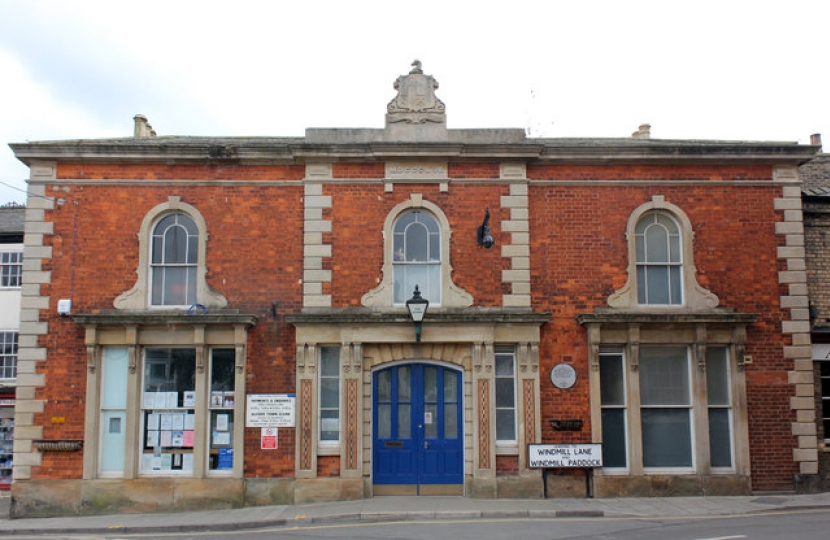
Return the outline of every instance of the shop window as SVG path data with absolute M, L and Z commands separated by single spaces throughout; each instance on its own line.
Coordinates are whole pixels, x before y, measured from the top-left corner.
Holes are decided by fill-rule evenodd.
M 495 353 L 495 382 L 496 404 L 496 437 L 497 443 L 516 443 L 516 359 L 515 350 L 511 347 L 497 347 Z
M 640 390 L 643 462 L 644 468 L 666 468 L 693 467 L 692 447 L 691 400 L 688 353 L 686 347 L 644 347 L 641 352 L 639 374 Z
M 681 238 L 678 225 L 671 217 L 661 212 L 649 212 L 638 221 L 635 231 L 638 303 L 657 305 L 663 304 L 676 305 L 682 304 L 682 277 Z
M 151 304 L 155 306 L 188 306 L 197 303 L 196 285 L 199 233 L 194 221 L 184 213 L 173 213 L 162 217 L 154 226 L 151 244 Z
M 23 255 L 22 251 L 4 251 L 0 253 L 0 288 L 21 288 L 22 267 Z
M 140 471 L 145 474 L 161 474 L 192 473 L 194 466 L 196 390 L 195 381 L 195 367 L 196 351 L 191 349 L 148 348 L 145 352 L 143 376 L 142 412 L 143 436 Z
M 394 275 L 394 303 L 403 305 L 418 286 L 423 297 L 435 304 L 441 305 L 441 237 L 438 222 L 431 214 L 420 210 L 406 212 L 397 218 L 393 227 Z
M 15 379 L 17 375 L 18 345 L 18 332 L 6 331 L 8 332 L 0 332 L 0 379 Z
M 236 395 L 235 390 L 235 349 L 226 348 L 211 350 L 209 411 L 210 413 L 208 470 L 225 471 L 233 469 L 234 449 L 234 411 Z
M 319 407 L 320 429 L 319 439 L 321 443 L 338 443 L 340 439 L 340 347 L 324 346 L 320 349 L 319 388 Z
M 603 463 L 606 468 L 627 468 L 627 406 L 624 356 L 622 350 L 617 348 L 605 348 L 600 350 L 599 356 L 600 368 L 600 381 L 603 454 Z

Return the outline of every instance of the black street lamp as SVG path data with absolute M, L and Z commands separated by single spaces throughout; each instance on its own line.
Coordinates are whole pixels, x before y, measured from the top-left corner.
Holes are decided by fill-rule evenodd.
M 416 338 L 416 342 L 421 342 L 421 325 L 430 302 L 422 297 L 417 284 L 412 297 L 406 301 L 406 306 L 412 319 L 415 324 Z

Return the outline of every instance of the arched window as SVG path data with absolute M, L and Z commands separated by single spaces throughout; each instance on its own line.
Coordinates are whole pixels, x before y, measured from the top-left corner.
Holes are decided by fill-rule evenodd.
M 441 304 L 441 231 L 437 220 L 429 213 L 419 210 L 407 212 L 398 217 L 393 228 L 393 244 L 394 300 L 395 304 L 404 303 L 411 295 L 417 285 L 423 297 L 436 304 Z
M 664 213 L 654 211 L 642 215 L 635 228 L 638 303 L 652 305 L 679 305 L 683 304 L 682 251 L 682 241 L 679 227 L 673 219 Z
M 187 306 L 197 303 L 197 278 L 199 235 L 196 225 L 190 217 L 182 213 L 173 213 L 162 217 L 153 228 L 151 247 L 151 306 Z

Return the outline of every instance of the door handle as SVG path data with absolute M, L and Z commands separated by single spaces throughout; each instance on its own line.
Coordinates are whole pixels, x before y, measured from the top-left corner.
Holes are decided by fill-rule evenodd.
M 424 449 L 428 449 L 429 445 L 430 444 L 426 441 L 424 441 Z

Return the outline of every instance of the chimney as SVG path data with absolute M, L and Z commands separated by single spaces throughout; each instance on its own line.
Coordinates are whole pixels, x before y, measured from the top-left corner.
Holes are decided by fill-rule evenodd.
M 810 144 L 812 145 L 821 147 L 822 145 L 821 134 L 819 133 L 815 133 L 810 136 Z
M 134 118 L 134 138 L 141 138 L 156 137 L 156 132 L 152 128 L 148 121 L 147 117 L 138 113 Z
M 632 138 L 637 139 L 650 139 L 650 132 L 651 124 L 641 124 L 638 129 L 638 130 L 632 133 Z

